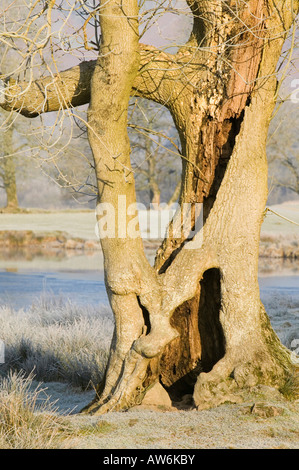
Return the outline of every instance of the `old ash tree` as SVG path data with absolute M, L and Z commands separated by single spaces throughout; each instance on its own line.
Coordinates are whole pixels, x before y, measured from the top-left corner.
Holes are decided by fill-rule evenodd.
M 130 146 L 127 131 L 127 115 L 129 99 L 133 96 L 155 101 L 169 109 L 181 140 L 183 166 L 180 202 L 204 203 L 203 244 L 196 249 L 188 249 L 189 241 L 175 234 L 176 221 L 157 253 L 154 268 L 150 265 L 145 255 L 141 237 L 123 238 L 117 232 L 115 238 L 102 238 L 106 286 L 115 319 L 115 328 L 106 373 L 93 402 L 86 407 L 87 411 L 97 413 L 125 409 L 141 401 L 146 390 L 158 380 L 175 400 L 185 393 L 192 393 L 195 406 L 200 409 L 239 399 L 244 391 L 261 383 L 280 389 L 296 372 L 288 351 L 280 342 L 272 328 L 260 298 L 258 279 L 258 259 L 260 231 L 267 197 L 267 165 L 265 149 L 268 129 L 276 99 L 277 81 L 275 72 L 284 42 L 295 20 L 299 7 L 298 0 L 186 0 L 194 18 L 190 39 L 173 55 L 139 42 L 137 0 L 110 0 L 101 2 L 96 8 L 102 32 L 97 61 L 87 61 L 53 76 L 28 83 L 8 78 L 2 105 L 7 110 L 16 110 L 29 117 L 67 107 L 89 103 L 88 119 L 89 139 L 94 158 L 99 202 L 112 204 L 118 217 L 118 195 L 126 195 L 127 207 L 136 201 L 134 178 L 130 164 Z

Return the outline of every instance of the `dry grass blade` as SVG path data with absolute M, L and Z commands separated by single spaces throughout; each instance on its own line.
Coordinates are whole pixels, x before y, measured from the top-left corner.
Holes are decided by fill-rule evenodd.
M 55 415 L 55 405 L 51 403 L 40 385 L 33 389 L 33 378 L 32 374 L 26 378 L 23 373 L 10 373 L 7 377 L 2 379 L 0 386 L 0 449 L 42 449 L 55 448 L 59 447 L 58 440 L 64 432 L 62 418 Z

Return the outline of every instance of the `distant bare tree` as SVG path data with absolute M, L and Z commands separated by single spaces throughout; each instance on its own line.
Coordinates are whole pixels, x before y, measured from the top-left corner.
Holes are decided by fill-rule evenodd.
M 275 187 L 281 188 L 285 188 L 299 196 L 299 150 L 298 135 L 299 109 L 299 105 L 295 106 L 292 102 L 288 101 L 283 106 L 271 123 L 267 148 L 267 153 L 269 164 L 269 175 L 271 184 Z
M 136 99 L 132 105 L 132 115 L 129 125 L 129 134 L 131 142 L 132 152 L 132 167 L 135 174 L 136 189 L 139 193 L 148 195 L 148 202 L 158 207 L 161 202 L 168 204 L 174 202 L 179 198 L 181 165 L 181 153 L 178 145 L 178 136 L 171 117 L 166 108 L 150 103 L 145 100 Z M 161 193 L 168 196 L 168 200 L 161 201 Z
M 19 206 L 17 182 L 19 176 L 24 178 L 29 171 L 29 158 L 27 158 L 30 154 L 30 135 L 28 123 L 24 126 L 24 121 L 19 119 L 12 119 L 12 116 L 2 110 L 0 114 L 4 123 L 0 129 L 0 186 L 4 191 L 6 202 L 4 201 L 2 208 L 5 212 L 18 212 L 22 210 Z
M 6 132 L 2 132 L 2 144 L 1 146 L 2 150 L 0 158 L 0 176 L 2 183 L 0 186 L 5 191 L 6 197 L 6 203 L 5 210 L 9 212 L 13 212 L 17 211 L 19 207 L 17 194 L 16 171 L 15 161 L 13 156 L 14 152 L 13 143 L 13 129 L 12 125 L 7 128 Z

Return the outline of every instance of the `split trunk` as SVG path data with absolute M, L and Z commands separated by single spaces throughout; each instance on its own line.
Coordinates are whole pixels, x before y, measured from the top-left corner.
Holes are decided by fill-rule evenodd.
M 159 380 L 175 401 L 187 393 L 192 393 L 195 405 L 199 409 L 239 398 L 240 390 L 262 383 L 280 388 L 293 372 L 289 353 L 282 345 L 272 329 L 260 299 L 258 280 L 258 257 L 260 232 L 267 196 L 267 163 L 265 150 L 268 127 L 275 104 L 276 82 L 274 74 L 284 37 L 282 26 L 275 15 L 266 20 L 265 1 L 250 1 L 249 13 L 245 7 L 238 18 L 248 25 L 241 33 L 234 21 L 226 23 L 231 13 L 216 1 L 212 29 L 206 1 L 201 13 L 196 1 L 196 22 L 189 42 L 176 56 L 176 63 L 185 64 L 185 79 L 180 79 L 172 72 L 165 72 L 160 84 L 160 96 L 169 85 L 167 81 L 174 80 L 167 102 L 181 139 L 183 159 L 183 170 L 180 203 L 203 204 L 203 227 L 191 242 L 176 232 L 181 225 L 178 213 L 169 229 L 169 234 L 158 251 L 154 267 L 150 266 L 145 257 L 140 236 L 133 239 L 117 233 L 114 239 L 102 240 L 105 263 L 106 284 L 116 323 L 106 375 L 94 401 L 87 409 L 99 413 L 126 408 L 140 402 L 149 386 Z M 123 51 L 119 56 L 107 59 L 104 40 L 92 82 L 90 112 L 92 129 L 101 129 L 100 138 L 90 131 L 90 140 L 98 173 L 100 202 L 112 202 L 117 213 L 117 195 L 125 195 L 128 205 L 136 200 L 128 146 L 125 119 L 131 86 L 143 97 L 147 71 L 138 74 L 138 55 L 131 52 L 138 49 L 137 36 L 126 30 L 126 21 L 122 18 L 122 31 L 132 39 L 130 57 Z M 101 95 L 119 97 L 102 104 L 96 88 L 103 69 L 109 79 L 105 87 L 101 78 Z M 209 51 L 195 53 L 193 45 L 209 41 Z M 269 40 L 267 28 L 281 32 L 276 40 Z M 115 119 L 119 108 L 123 110 L 120 118 Z M 229 49 L 224 45 L 225 39 L 231 42 Z M 133 217 L 124 216 L 128 225 Z M 202 21 L 206 12 L 209 22 Z M 159 100 L 153 91 L 151 99 Z

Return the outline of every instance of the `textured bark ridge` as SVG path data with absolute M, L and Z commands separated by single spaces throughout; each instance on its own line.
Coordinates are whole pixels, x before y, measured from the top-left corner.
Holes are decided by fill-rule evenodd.
M 119 214 L 119 195 L 125 196 L 127 205 L 136 202 L 134 180 L 130 164 L 130 147 L 127 132 L 127 112 L 129 99 L 132 94 L 150 99 L 167 106 L 172 115 L 181 139 L 183 169 L 180 202 L 202 203 L 204 210 L 204 226 L 191 242 L 177 231 L 181 223 L 177 213 L 169 229 L 169 234 L 158 251 L 153 268 L 147 261 L 139 232 L 133 239 L 117 230 L 115 238 L 102 238 L 106 287 L 115 319 L 115 329 L 105 376 L 92 403 L 84 411 L 100 414 L 110 411 L 126 409 L 141 402 L 148 388 L 159 380 L 175 402 L 186 393 L 193 393 L 194 406 L 200 409 L 239 399 L 244 389 L 260 383 L 282 388 L 294 371 L 289 351 L 282 346 L 272 328 L 260 300 L 258 281 L 258 257 L 260 230 L 267 197 L 267 163 L 265 149 L 268 127 L 275 104 L 276 81 L 274 73 L 285 37 L 299 8 L 298 2 L 284 1 L 278 7 L 275 1 L 251 0 L 246 2 L 211 0 L 207 1 L 189 0 L 188 4 L 194 16 L 194 26 L 189 41 L 174 55 L 166 54 L 151 47 L 138 44 L 138 9 L 135 0 L 126 1 L 126 14 L 119 0 L 110 0 L 101 7 L 102 42 L 97 62 L 83 66 L 84 73 L 67 71 L 59 76 L 69 79 L 68 93 L 63 103 L 81 102 L 90 98 L 89 117 L 89 139 L 94 157 L 100 202 L 112 204 L 117 218 Z M 27 116 L 39 110 L 41 105 L 36 93 L 34 109 L 30 108 L 26 94 L 22 94 L 22 104 L 14 93 L 15 83 L 7 93 L 6 108 L 22 109 Z M 126 224 L 133 222 L 125 207 L 122 213 Z M 84 81 L 91 68 L 92 74 L 91 83 Z M 58 107 L 52 99 L 48 108 Z M 34 91 L 43 87 L 40 81 Z M 56 85 L 63 89 L 61 80 Z M 51 86 L 47 84 L 51 98 Z

